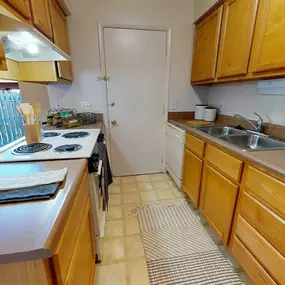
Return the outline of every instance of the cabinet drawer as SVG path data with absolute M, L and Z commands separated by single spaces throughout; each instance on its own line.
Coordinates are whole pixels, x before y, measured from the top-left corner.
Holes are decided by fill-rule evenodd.
M 66 279 L 70 263 L 74 249 L 82 218 L 89 193 L 88 186 L 88 173 L 86 172 L 82 181 L 73 205 L 66 223 L 64 231 L 60 240 L 58 248 L 57 248 L 55 256 L 53 257 L 56 264 L 57 269 L 62 282 Z
M 285 184 L 282 182 L 250 166 L 248 170 L 248 175 L 246 181 L 246 185 L 247 191 L 254 194 L 257 198 L 261 200 L 271 209 L 279 215 L 285 220 Z
M 232 247 L 232 253 L 237 260 L 251 279 L 252 280 L 254 284 L 263 285 L 277 285 L 274 281 L 268 274 L 265 270 L 251 254 L 245 247 L 237 237 L 234 237 L 234 239 Z
M 205 157 L 206 157 L 207 161 L 211 163 L 230 177 L 234 179 L 235 181 L 239 182 L 241 177 L 243 163 L 241 160 L 237 159 L 226 153 L 210 145 L 207 145 Z
M 187 134 L 186 135 L 185 147 L 190 150 L 197 154 L 198 156 L 203 157 L 204 153 L 205 146 L 205 142 L 191 135 Z
M 239 215 L 237 224 L 236 233 L 237 236 L 242 242 L 249 251 L 254 255 L 257 260 L 270 274 L 277 282 L 279 284 L 285 284 L 285 276 L 284 272 L 285 264 L 285 259 L 283 255 L 282 255 L 266 240 L 243 218 Z
M 285 256 L 285 221 L 265 206 L 250 195 L 248 193 L 244 193 L 244 195 L 242 199 L 240 211 L 243 217 L 267 240 L 278 250 Z

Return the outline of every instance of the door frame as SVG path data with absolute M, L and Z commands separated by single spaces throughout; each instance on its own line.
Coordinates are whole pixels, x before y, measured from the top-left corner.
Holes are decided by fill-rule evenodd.
M 125 29 L 137 30 L 150 31 L 161 31 L 166 32 L 167 39 L 166 46 L 166 66 L 165 70 L 164 91 L 164 101 L 162 106 L 164 115 L 165 125 L 165 131 L 166 133 L 166 123 L 168 120 L 168 114 L 170 91 L 170 80 L 171 58 L 172 34 L 172 28 L 167 29 L 169 28 L 144 27 L 124 25 L 110 25 L 102 23 L 99 21 L 97 21 L 98 34 L 99 42 L 99 51 L 101 78 L 97 78 L 98 81 L 102 81 L 102 93 L 104 105 L 103 117 L 107 149 L 110 155 L 111 154 L 110 133 L 110 122 L 108 106 L 108 93 L 107 82 L 100 79 L 106 75 L 106 67 L 104 39 L 104 28 Z M 161 171 L 166 172 L 165 162 L 166 154 L 166 135 L 165 133 L 164 145 L 164 158 L 162 163 L 162 167 Z M 112 164 L 112 155 L 109 156 L 110 164 Z

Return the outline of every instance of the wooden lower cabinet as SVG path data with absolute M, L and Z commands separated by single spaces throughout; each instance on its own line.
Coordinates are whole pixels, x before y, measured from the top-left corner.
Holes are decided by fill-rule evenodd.
M 78 236 L 68 274 L 67 279 L 64 285 L 80 285 L 82 284 L 91 285 L 93 281 L 94 267 L 95 265 L 93 256 L 93 252 L 92 239 L 91 232 L 90 202 L 88 201 L 84 214 L 82 223 L 81 224 Z
M 203 163 L 202 159 L 199 158 L 191 152 L 189 150 L 185 149 L 184 158 L 184 165 L 183 182 L 183 186 L 182 186 L 184 191 L 189 197 L 196 206 L 198 206 L 200 193 L 200 188 L 202 173 Z
M 228 243 L 230 233 L 235 210 L 236 203 L 238 192 L 239 187 L 217 171 L 206 163 L 204 165 L 202 185 L 201 200 L 200 207 L 207 220 L 217 233 L 224 244 L 227 245 Z

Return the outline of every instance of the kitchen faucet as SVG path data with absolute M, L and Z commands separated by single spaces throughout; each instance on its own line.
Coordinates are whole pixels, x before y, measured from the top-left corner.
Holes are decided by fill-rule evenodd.
M 243 120 L 250 124 L 254 129 L 256 132 L 261 133 L 263 128 L 263 120 L 262 118 L 258 113 L 254 112 L 255 115 L 258 116 L 259 119 L 257 125 L 253 124 L 250 120 L 245 117 L 241 115 L 237 114 L 234 115 L 234 118 L 238 118 Z

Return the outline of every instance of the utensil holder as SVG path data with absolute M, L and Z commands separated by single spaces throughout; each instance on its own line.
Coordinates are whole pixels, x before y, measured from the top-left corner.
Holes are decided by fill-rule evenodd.
M 35 123 L 37 124 L 24 124 L 24 132 L 26 139 L 27 144 L 38 143 L 42 141 L 42 137 L 41 130 L 39 122 Z

